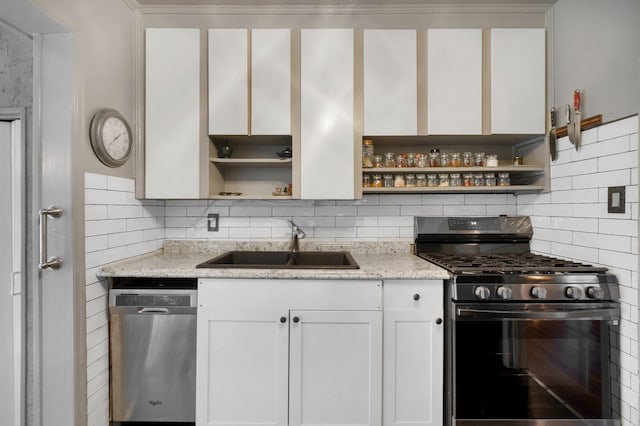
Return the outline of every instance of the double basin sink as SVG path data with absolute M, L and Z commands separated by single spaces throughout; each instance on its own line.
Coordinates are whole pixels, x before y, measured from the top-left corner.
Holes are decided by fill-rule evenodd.
M 279 251 L 230 251 L 195 266 L 198 268 L 246 268 L 269 269 L 359 269 L 359 267 L 349 252 L 317 252 L 309 251 L 301 252 Z

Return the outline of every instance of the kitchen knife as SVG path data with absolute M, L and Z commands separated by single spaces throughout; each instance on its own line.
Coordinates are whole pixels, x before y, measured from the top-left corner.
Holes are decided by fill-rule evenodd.
M 571 107 L 568 103 L 565 108 L 566 112 L 566 120 L 567 124 L 566 124 L 568 136 L 571 143 L 573 144 L 574 142 L 574 131 L 575 129 L 573 121 L 571 119 L 571 115 L 572 109 Z
M 557 158 L 557 154 L 556 131 L 556 114 L 555 107 L 552 107 L 550 111 L 550 122 L 549 141 L 551 161 L 555 161 Z
M 574 144 L 576 151 L 579 149 L 581 138 L 581 92 L 578 88 L 574 92 L 574 113 L 573 117 L 574 125 Z

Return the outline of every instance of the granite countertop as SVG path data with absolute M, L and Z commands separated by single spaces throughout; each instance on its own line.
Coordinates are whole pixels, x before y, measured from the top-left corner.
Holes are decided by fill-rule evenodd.
M 384 242 L 332 243 L 307 241 L 301 242 L 301 251 L 349 251 L 361 269 L 255 269 L 229 268 L 195 269 L 196 265 L 230 250 L 288 250 L 288 241 L 263 242 L 201 241 L 174 240 L 165 242 L 163 250 L 103 266 L 98 274 L 102 277 L 166 277 L 229 278 L 326 279 L 430 279 L 441 280 L 451 277 L 447 271 L 413 255 L 410 243 L 404 242 Z

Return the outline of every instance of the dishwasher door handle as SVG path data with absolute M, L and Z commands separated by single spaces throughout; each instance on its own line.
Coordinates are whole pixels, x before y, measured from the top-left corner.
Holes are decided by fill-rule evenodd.
M 170 312 L 168 308 L 142 308 L 138 309 L 138 314 L 169 314 Z

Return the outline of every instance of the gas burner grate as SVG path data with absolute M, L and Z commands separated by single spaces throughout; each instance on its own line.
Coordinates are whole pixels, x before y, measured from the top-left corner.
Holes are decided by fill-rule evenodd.
M 563 259 L 529 253 L 513 254 L 463 254 L 441 253 L 423 253 L 418 256 L 454 273 L 481 274 L 485 273 L 500 274 L 543 274 L 566 273 L 604 273 L 608 269 Z

